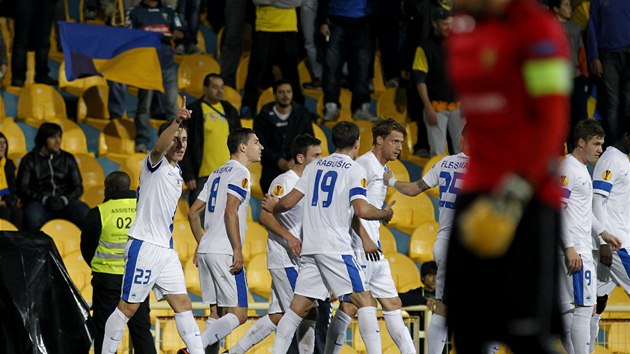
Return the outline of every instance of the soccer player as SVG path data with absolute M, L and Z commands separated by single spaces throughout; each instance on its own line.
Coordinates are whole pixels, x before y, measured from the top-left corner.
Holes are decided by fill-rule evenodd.
M 285 311 L 288 310 L 292 299 L 298 272 L 302 232 L 302 200 L 297 205 L 285 213 L 277 215 L 277 219 L 269 212 L 262 210 L 260 216 L 261 223 L 268 228 L 267 255 L 267 265 L 272 278 L 271 293 L 271 301 L 267 315 L 257 320 L 242 338 L 228 352 L 232 354 L 243 354 L 274 331 Z M 291 145 L 292 156 L 295 164 L 293 168 L 275 178 L 270 185 L 269 194 L 279 198 L 284 197 L 296 184 L 308 164 L 321 158 L 322 150 L 320 145 L 321 141 L 308 134 L 296 136 Z M 300 353 L 309 354 L 314 351 L 316 308 L 313 308 L 301 324 L 298 337 Z
M 186 98 L 184 97 L 182 107 L 178 110 L 176 120 L 161 125 L 157 142 L 142 164 L 135 221 L 128 232 L 129 239 L 125 249 L 125 267 L 121 297 L 117 309 L 111 314 L 106 323 L 102 353 L 115 353 L 122 338 L 126 324 L 149 294 L 152 288 L 158 300 L 165 299 L 174 310 L 176 326 L 181 337 L 188 347 L 191 354 L 203 354 L 202 344 L 198 327 L 192 314 L 192 306 L 187 291 L 182 267 L 177 254 L 173 248 L 172 232 L 173 228 L 173 219 L 182 190 L 183 178 L 178 163 L 183 158 L 187 145 L 187 130 L 179 125 L 191 117 L 191 111 L 186 109 Z
M 250 198 L 250 173 L 247 167 L 252 163 L 260 161 L 263 148 L 253 130 L 248 128 L 238 128 L 229 134 L 227 142 L 230 155 L 230 160 L 212 172 L 197 199 L 189 209 L 188 216 L 193 234 L 198 243 L 196 257 L 202 290 L 202 301 L 210 305 L 211 313 L 202 336 L 203 347 L 211 346 L 222 339 L 247 320 L 248 294 L 242 250 L 246 229 L 247 210 Z M 205 209 L 204 230 L 201 226 L 199 215 Z M 218 318 L 220 307 L 222 316 Z
M 612 248 L 606 242 L 597 242 L 594 254 L 595 261 L 600 260 L 597 266 L 597 278 L 598 282 L 596 311 L 591 320 L 591 351 L 594 346 L 599 330 L 599 321 L 605 309 L 608 297 L 616 285 L 622 286 L 626 293 L 630 294 L 630 270 L 624 266 L 630 259 L 627 248 L 630 244 L 630 162 L 627 157 L 630 152 L 630 124 L 626 124 L 622 132 L 622 137 L 612 146 L 608 147 L 598 160 L 593 172 L 593 213 L 604 227 L 619 238 L 621 243 L 619 250 L 612 252 Z
M 356 260 L 352 247 L 350 228 L 360 229 L 360 221 L 354 215 L 363 219 L 389 221 L 393 214 L 391 203 L 381 210 L 369 204 L 366 195 L 367 178 L 365 169 L 353 160 L 357 155 L 360 144 L 358 126 L 351 122 L 343 121 L 334 126 L 332 132 L 332 140 L 337 149 L 334 154 L 309 164 L 293 189 L 274 206 L 273 200 L 268 195 L 263 201 L 263 208 L 275 214 L 280 214 L 292 208 L 305 197 L 303 208 L 303 240 L 299 271 L 292 302 L 277 327 L 273 353 L 286 353 L 294 333 L 317 299 L 324 300 L 327 296 L 329 290 L 339 297 L 347 295 L 351 302 L 358 307 L 359 329 L 369 354 L 380 353 L 382 349 L 378 323 L 376 317 L 376 302 L 369 291 L 365 275 Z M 378 259 L 380 255 L 378 247 L 365 232 L 360 232 L 364 249 L 369 259 Z
M 593 195 L 593 186 L 586 164 L 595 162 L 601 153 L 604 140 L 604 131 L 597 121 L 591 120 L 582 120 L 576 126 L 574 134 L 575 140 L 575 147 L 572 153 L 566 156 L 561 165 L 561 180 L 563 192 L 563 201 L 561 238 L 563 254 L 560 278 L 560 304 L 565 333 L 563 337 L 563 343 L 568 353 L 585 354 L 590 353 L 590 322 L 596 300 L 596 292 L 597 286 L 595 269 L 596 265 L 593 259 L 591 229 L 616 250 L 619 245 L 619 240 L 607 232 L 593 215 L 592 201 Z
M 355 234 L 352 243 L 356 259 L 365 272 L 369 288 L 373 295 L 381 304 L 388 331 L 402 354 L 416 353 L 415 347 L 409 331 L 403 322 L 401 309 L 402 304 L 397 292 L 392 276 L 388 261 L 384 258 L 374 261 L 368 260 L 363 250 L 361 238 Z M 402 144 L 406 136 L 406 131 L 404 127 L 393 119 L 389 119 L 376 121 L 372 126 L 373 144 L 373 149 L 357 158 L 356 162 L 367 171 L 367 192 L 368 202 L 375 207 L 380 207 L 384 205 L 387 189 L 383 176 L 388 161 L 396 160 L 402 149 Z M 328 329 L 325 353 L 339 353 L 345 341 L 347 328 L 357 311 L 356 307 L 347 301 L 343 301 L 336 313 Z M 362 225 L 370 238 L 375 244 L 380 245 L 379 229 L 381 223 L 377 220 L 361 220 Z
M 515 353 L 550 353 L 551 334 L 560 331 L 551 325 L 559 322 L 557 303 L 557 247 L 559 229 L 560 189 L 557 173 L 558 159 L 567 129 L 571 76 L 568 45 L 564 31 L 550 13 L 533 0 L 455 0 L 453 5 L 463 12 L 454 18 L 453 31 L 447 42 L 447 59 L 450 76 L 466 116 L 466 131 L 470 154 L 468 167 L 455 206 L 455 214 L 447 255 L 445 293 L 449 307 L 447 315 L 448 326 L 453 332 L 458 353 L 479 353 L 487 342 L 495 340 L 507 343 Z M 489 301 L 487 292 L 470 292 L 479 289 L 509 289 L 507 293 L 497 294 Z M 479 308 L 470 304 L 483 304 L 492 302 L 490 310 L 480 315 Z M 484 274 L 478 278 L 470 274 Z

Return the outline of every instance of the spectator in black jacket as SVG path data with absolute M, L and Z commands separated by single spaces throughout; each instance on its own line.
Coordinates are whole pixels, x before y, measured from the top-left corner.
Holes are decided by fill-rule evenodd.
M 22 210 L 17 205 L 15 178 L 15 173 L 16 167 L 13 161 L 8 158 L 8 153 L 9 145 L 5 135 L 0 132 L 0 219 L 4 219 L 9 221 L 12 223 L 19 229 L 21 228 L 22 220 Z
M 83 192 L 82 179 L 74 156 L 66 151 L 61 150 L 62 128 L 56 123 L 43 123 L 38 130 L 35 140 L 36 147 L 24 157 L 20 164 L 17 178 L 18 194 L 24 205 L 24 229 L 28 231 L 37 230 L 47 221 L 56 218 L 62 218 L 80 225 L 89 211 L 89 207 L 78 199 Z
M 312 124 L 312 114 L 301 105 L 293 101 L 293 91 L 291 83 L 285 79 L 274 82 L 273 89 L 275 101 L 264 105 L 254 120 L 253 128 L 261 143 L 265 148 L 262 153 L 262 172 L 260 184 L 263 191 L 267 191 L 274 178 L 293 167 L 294 162 L 290 150 L 290 146 L 294 138 L 299 135 L 306 134 L 314 135 Z
M 188 148 L 180 164 L 185 182 L 190 190 L 189 203 L 193 203 L 202 189 L 209 175 L 216 169 L 229 160 L 230 156 L 227 146 L 227 138 L 230 132 L 241 127 L 238 110 L 223 98 L 224 79 L 216 73 L 211 73 L 205 76 L 203 84 L 204 94 L 202 98 L 194 102 L 187 107 L 192 113 L 191 119 L 186 122 L 188 127 Z

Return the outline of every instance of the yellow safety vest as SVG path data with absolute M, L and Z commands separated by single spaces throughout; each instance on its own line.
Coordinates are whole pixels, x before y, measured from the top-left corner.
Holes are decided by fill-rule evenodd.
M 93 272 L 110 274 L 123 275 L 124 271 L 124 251 L 126 243 L 128 239 L 127 232 L 133 223 L 136 213 L 136 198 L 126 198 L 122 199 L 112 199 L 98 206 L 100 213 L 102 229 L 99 241 L 91 266 Z

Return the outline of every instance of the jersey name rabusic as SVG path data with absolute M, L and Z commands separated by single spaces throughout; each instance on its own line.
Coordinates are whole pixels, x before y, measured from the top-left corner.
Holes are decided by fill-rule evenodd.
M 356 199 L 363 199 L 367 201 L 367 181 L 365 169 L 345 154 L 336 153 L 309 164 L 294 188 L 304 194 L 303 215 L 303 236 L 302 255 L 325 254 L 353 254 L 350 229 L 352 218 L 354 213 L 351 202 Z
M 200 242 L 198 249 L 198 253 L 208 253 L 232 255 L 233 251 L 227 232 L 224 217 L 228 195 L 229 194 L 237 198 L 240 202 L 238 209 L 238 217 L 241 245 L 245 244 L 244 243 L 246 228 L 247 209 L 249 204 L 250 196 L 250 173 L 248 169 L 236 160 L 230 160 L 218 168 L 211 174 L 198 197 L 201 201 L 205 202 L 204 234 Z
M 298 258 L 294 256 L 290 250 L 286 240 L 269 230 L 267 244 L 267 261 L 268 269 L 281 269 L 298 266 Z M 301 240 L 302 238 L 302 220 L 304 199 L 303 199 L 287 212 L 276 215 L 278 222 L 294 236 Z M 300 177 L 291 169 L 275 178 L 270 185 L 268 193 L 279 198 L 283 197 L 293 189 Z
M 142 163 L 135 220 L 128 232 L 129 237 L 167 248 L 173 248 L 173 241 L 172 237 L 173 223 L 178 201 L 182 193 L 183 179 L 181 170 L 178 165 L 171 166 L 165 156 L 155 165 L 151 164 L 150 153 Z
M 447 156 L 442 159 L 431 168 L 422 179 L 429 187 L 439 186 L 439 223 L 438 238 L 449 239 L 449 237 L 452 226 L 455 210 L 455 204 L 468 164 L 468 156 L 462 152 L 458 154 Z
M 592 212 L 592 183 L 590 175 L 585 164 L 582 163 L 569 153 L 560 165 L 561 176 L 562 198 L 563 207 L 561 215 L 562 219 L 561 237 L 564 249 L 573 245 L 579 254 L 590 253 L 592 248 L 592 238 L 591 234 L 593 213 Z
M 379 209 L 383 207 L 386 198 L 387 186 L 384 182 L 383 175 L 386 169 L 378 160 L 371 150 L 356 159 L 356 162 L 362 166 L 366 171 L 367 181 L 367 199 L 370 204 Z M 376 220 L 367 220 L 361 219 L 362 224 L 373 242 L 379 246 L 380 236 L 380 221 Z M 353 231 L 353 236 L 352 240 L 355 251 L 362 251 L 363 247 L 361 239 Z
M 607 231 L 619 238 L 622 242 L 622 248 L 630 247 L 630 162 L 627 155 L 611 145 L 606 150 L 598 160 L 593 172 L 593 192 L 608 198 L 604 207 L 606 215 L 605 220 L 600 220 Z

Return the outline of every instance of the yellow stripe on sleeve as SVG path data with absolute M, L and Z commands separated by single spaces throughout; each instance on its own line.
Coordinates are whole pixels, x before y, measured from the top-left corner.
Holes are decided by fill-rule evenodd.
M 428 73 L 428 62 L 424 50 L 420 47 L 419 46 L 416 50 L 414 60 L 412 67 L 413 70 L 415 70 L 423 72 Z
M 523 69 L 524 80 L 527 90 L 530 95 L 535 97 L 540 96 L 558 94 L 565 94 L 570 92 L 572 87 L 571 72 L 571 66 L 568 60 L 557 58 L 549 58 L 547 59 L 535 59 L 525 62 Z

